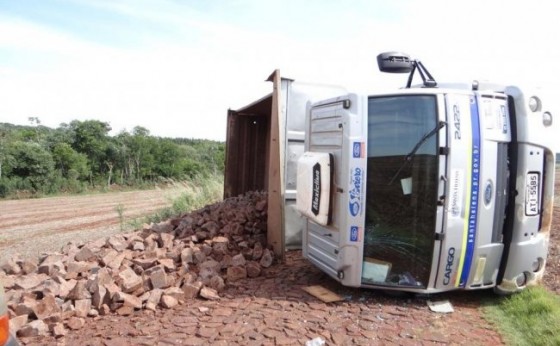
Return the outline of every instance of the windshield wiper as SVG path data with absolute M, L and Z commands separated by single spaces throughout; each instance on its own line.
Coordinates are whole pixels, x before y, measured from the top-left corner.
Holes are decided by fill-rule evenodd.
M 434 135 L 442 128 L 447 124 L 443 121 L 439 121 L 435 128 L 431 130 L 431 131 L 427 133 L 419 140 L 411 151 L 405 156 L 404 161 L 403 163 L 395 174 L 391 179 L 388 185 L 391 185 L 405 166 L 411 160 L 413 156 L 421 146 L 424 142 Z

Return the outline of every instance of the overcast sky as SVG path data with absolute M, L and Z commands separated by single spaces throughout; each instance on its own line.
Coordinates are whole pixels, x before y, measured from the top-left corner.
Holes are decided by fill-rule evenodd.
M 374 59 L 379 52 L 393 50 L 404 51 L 423 61 L 438 81 L 469 81 L 476 79 L 554 88 L 560 75 L 560 53 L 558 49 L 560 1 L 470 1 L 283 0 L 277 1 L 255 0 L 202 1 L 174 0 L 0 0 L 0 123 L 29 124 L 28 117 L 38 117 L 44 126 L 57 127 L 72 120 L 96 119 L 110 123 L 114 134 L 140 124 L 156 136 L 225 139 L 227 108 L 239 108 L 270 92 L 271 84 L 263 81 L 278 67 L 283 75 L 297 80 L 342 85 L 349 90 L 364 91 L 403 86 L 406 77 L 380 74 Z

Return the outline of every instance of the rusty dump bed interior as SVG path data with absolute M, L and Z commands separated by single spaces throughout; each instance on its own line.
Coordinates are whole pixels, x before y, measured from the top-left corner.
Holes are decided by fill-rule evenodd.
M 268 171 L 270 124 L 272 105 L 272 93 L 238 110 L 228 110 L 227 121 L 226 157 L 225 168 L 224 198 L 237 196 L 246 192 L 268 190 Z

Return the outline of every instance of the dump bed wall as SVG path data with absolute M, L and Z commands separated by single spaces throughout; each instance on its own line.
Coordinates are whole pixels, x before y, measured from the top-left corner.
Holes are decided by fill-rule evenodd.
M 301 242 L 303 219 L 296 209 L 297 161 L 304 151 L 306 107 L 308 103 L 346 93 L 343 87 L 303 83 L 281 77 L 277 69 L 268 80 L 274 83 L 272 93 L 237 110 L 228 110 L 224 197 L 231 197 L 253 190 L 265 190 L 269 192 L 268 215 L 268 241 L 277 255 L 283 256 L 284 248 L 301 248 Z

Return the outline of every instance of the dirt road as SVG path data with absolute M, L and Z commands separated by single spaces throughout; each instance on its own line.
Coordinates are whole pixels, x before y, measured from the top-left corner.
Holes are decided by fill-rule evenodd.
M 172 200 L 185 191 L 185 187 L 179 185 L 172 188 L 73 196 L 69 196 L 35 199 L 0 201 L 0 263 L 18 253 L 22 257 L 36 257 L 42 252 L 58 251 L 61 247 L 71 241 L 80 241 L 85 242 L 98 239 L 120 231 L 122 219 L 124 225 L 131 220 L 153 213 L 172 204 Z

